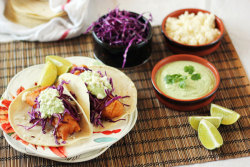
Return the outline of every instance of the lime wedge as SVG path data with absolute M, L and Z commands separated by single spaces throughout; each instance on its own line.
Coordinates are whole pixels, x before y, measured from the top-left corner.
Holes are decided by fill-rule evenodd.
M 199 124 L 202 119 L 209 121 L 211 123 L 217 128 L 219 127 L 221 123 L 222 117 L 218 117 L 206 116 L 190 116 L 188 119 L 189 122 L 193 129 L 194 128 L 195 130 L 199 130 L 198 129 Z
M 210 150 L 212 150 L 216 148 L 218 148 L 223 144 L 223 140 L 222 137 L 216 127 L 208 121 L 203 119 L 202 119 L 198 127 L 198 135 L 199 139 L 204 147 Z
M 45 67 L 44 67 L 40 77 L 40 81 L 39 79 L 38 84 L 40 86 L 48 86 L 52 85 L 55 81 L 57 77 L 57 69 L 55 65 L 49 61 L 47 63 L 46 61 Z
M 240 118 L 240 114 L 238 114 L 238 113 L 234 111 L 221 106 L 215 104 L 211 104 L 210 112 L 211 116 L 219 117 L 223 117 L 222 118 L 221 124 L 226 125 L 230 125 L 234 123 Z
M 56 56 L 52 56 L 52 55 L 50 56 L 46 56 L 46 62 L 51 61 L 57 68 L 57 75 L 60 75 L 69 71 L 69 70 L 72 66 L 72 63 L 64 58 L 62 57 Z

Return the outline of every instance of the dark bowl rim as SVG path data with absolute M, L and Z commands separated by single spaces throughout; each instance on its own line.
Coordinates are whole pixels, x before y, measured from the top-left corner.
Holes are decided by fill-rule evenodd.
M 103 42 L 101 39 L 99 39 L 94 31 L 92 31 L 92 35 L 93 37 L 96 41 L 98 43 L 101 45 L 105 46 L 103 47 L 115 48 L 125 49 L 128 47 L 124 45 L 118 46 L 120 45 L 113 45 L 113 46 L 108 44 L 108 43 Z M 148 22 L 149 28 L 149 32 L 147 37 L 146 40 L 141 42 L 141 43 L 137 44 L 133 44 L 132 43 L 131 48 L 135 47 L 139 47 L 145 45 L 152 37 L 153 36 L 152 31 L 152 27 L 150 22 Z M 128 12 L 133 14 L 137 16 L 141 15 L 139 14 L 134 12 L 128 11 Z M 144 21 L 145 23 L 148 19 L 146 17 L 142 16 L 142 18 Z M 100 18 L 104 17 L 108 14 L 106 14 L 100 17 Z
M 222 29 L 221 31 L 219 28 L 219 30 L 221 33 L 216 39 L 211 42 L 207 44 L 199 45 L 193 45 L 183 44 L 175 40 L 168 36 L 166 32 L 165 31 L 165 26 L 167 18 L 171 17 L 171 15 L 175 14 L 175 13 L 183 11 L 183 14 L 186 11 L 190 12 L 191 11 L 196 10 L 198 12 L 208 13 L 210 14 L 211 12 L 206 10 L 195 8 L 185 8 L 177 10 L 176 10 L 170 13 L 166 16 L 164 18 L 161 25 L 161 30 L 165 37 L 171 42 L 183 47 L 195 48 L 206 47 L 212 46 L 219 42 L 223 37 L 225 33 L 225 30 L 223 22 L 219 17 L 215 15 L 215 19 L 216 23 L 221 25 Z
M 174 55 L 166 57 L 158 62 L 157 63 L 154 67 L 151 74 L 151 81 L 154 88 L 161 96 L 169 100 L 181 103 L 194 103 L 199 102 L 205 100 L 209 98 L 218 90 L 220 83 L 220 76 L 218 71 L 214 65 L 210 62 L 205 59 L 198 56 L 193 55 L 189 54 L 176 54 L 178 55 Z M 207 64 L 215 71 L 213 71 L 208 67 L 206 66 L 209 70 L 213 73 L 214 77 L 215 77 L 216 83 L 213 89 L 208 93 L 200 97 L 193 99 L 178 99 L 165 94 L 165 93 L 160 90 L 157 85 L 155 80 L 155 76 L 158 70 L 163 66 L 169 63 L 177 61 L 180 61 L 184 59 L 182 59 L 171 61 L 167 63 L 162 63 L 167 59 L 171 59 L 175 57 L 183 57 L 183 56 L 187 58 L 192 58 L 194 59 L 203 61 L 205 63 L 203 64 L 198 62 L 192 60 L 188 60 L 188 61 L 192 61 L 198 63 L 202 65 Z

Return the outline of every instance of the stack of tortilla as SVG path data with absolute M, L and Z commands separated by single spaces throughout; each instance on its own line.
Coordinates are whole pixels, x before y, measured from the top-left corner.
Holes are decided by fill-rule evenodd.
M 4 13 L 6 18 L 15 23 L 23 25 L 30 28 L 49 22 L 52 19 L 56 17 L 63 17 L 67 15 L 66 12 L 62 12 L 56 13 L 51 10 L 49 4 L 49 0 L 7 0 L 7 2 L 5 8 L 5 13 Z

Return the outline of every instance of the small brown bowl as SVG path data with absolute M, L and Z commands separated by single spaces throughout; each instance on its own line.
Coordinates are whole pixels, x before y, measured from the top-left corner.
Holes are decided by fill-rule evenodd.
M 211 12 L 205 10 L 192 8 L 188 8 L 186 9 L 181 9 L 173 12 L 169 14 L 163 19 L 161 27 L 162 31 L 163 34 L 167 42 L 167 45 L 172 52 L 177 53 L 192 54 L 200 56 L 204 56 L 210 54 L 216 50 L 220 45 L 221 43 L 221 39 L 223 38 L 224 34 L 224 26 L 222 20 L 216 16 L 215 17 L 216 28 L 218 28 L 221 33 L 220 34 L 215 40 L 207 44 L 201 45 L 191 45 L 183 44 L 174 40 L 170 37 L 168 35 L 165 30 L 165 28 L 166 20 L 170 17 L 177 17 L 186 12 L 197 14 L 198 12 L 209 13 Z
M 180 55 L 175 55 L 167 57 L 159 61 L 154 67 L 152 71 L 151 78 L 152 83 L 155 91 L 156 96 L 160 102 L 167 106 L 167 107 L 180 111 L 190 111 L 199 109 L 211 103 L 215 97 L 216 96 L 216 92 L 219 86 L 220 82 L 220 78 L 219 73 L 213 64 L 212 64 L 208 61 L 200 57 L 192 55 L 186 54 L 178 54 Z M 210 92 L 203 96 L 198 98 L 192 99 L 177 99 L 167 95 L 160 90 L 157 85 L 155 79 L 157 71 L 163 66 L 167 64 L 176 61 L 192 61 L 201 64 L 210 69 L 213 74 L 214 74 L 216 82 L 214 87 Z

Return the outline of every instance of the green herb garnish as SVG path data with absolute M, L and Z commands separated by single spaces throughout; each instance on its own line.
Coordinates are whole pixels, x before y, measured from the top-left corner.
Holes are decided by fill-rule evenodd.
M 168 84 L 172 84 L 178 82 L 179 78 L 183 75 L 179 74 L 174 74 L 172 75 L 167 75 L 165 78 L 165 79 L 167 83 Z
M 185 88 L 186 85 L 185 80 L 183 80 L 179 82 L 179 87 L 181 88 Z
M 171 84 L 178 83 L 179 81 L 179 86 L 180 88 L 184 88 L 186 84 L 185 81 L 187 78 L 187 76 L 184 76 L 180 74 L 174 74 L 172 75 L 166 75 L 165 79 L 167 83 L 167 84 Z
M 190 74 L 192 74 L 194 71 L 194 67 L 191 65 L 187 66 L 185 66 L 184 69 L 184 71 Z
M 197 74 L 192 74 L 191 77 L 192 80 L 197 80 L 201 79 L 200 73 L 195 73 Z
M 185 88 L 186 87 L 186 83 L 185 81 L 188 77 L 189 76 L 185 76 L 180 74 L 175 74 L 169 75 L 170 74 L 166 75 L 165 80 L 167 84 L 170 84 L 179 83 L 179 87 L 181 88 Z M 201 79 L 201 77 L 200 73 L 193 74 L 195 70 L 193 66 L 191 65 L 184 67 L 184 71 L 187 72 L 192 80 L 197 80 Z
M 180 74 L 175 74 L 171 75 L 166 75 L 165 79 L 167 83 L 168 84 L 172 84 L 183 81 L 187 79 L 187 77 Z

